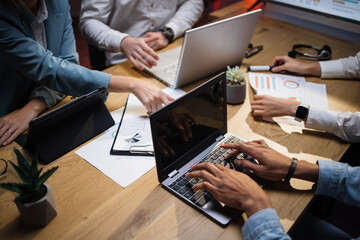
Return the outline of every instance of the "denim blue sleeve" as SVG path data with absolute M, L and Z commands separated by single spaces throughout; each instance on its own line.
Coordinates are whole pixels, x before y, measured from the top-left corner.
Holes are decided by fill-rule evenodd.
M 258 240 L 281 239 L 285 240 L 291 239 L 285 232 L 278 216 L 274 209 L 268 208 L 256 213 L 249 218 L 245 223 L 242 229 L 244 239 Z
M 343 163 L 332 161 L 318 160 L 319 168 L 319 177 L 316 192 L 317 195 L 323 195 L 335 198 L 347 204 L 355 206 L 360 207 L 360 167 L 352 167 L 345 163 Z
M 316 192 L 317 195 L 323 195 L 335 198 L 345 203 L 359 207 L 360 207 L 360 167 L 350 167 L 348 164 L 331 161 L 327 161 L 319 160 L 318 162 L 320 169 L 318 182 Z M 242 229 L 244 239 L 291 239 L 285 232 L 274 209 L 265 209 L 251 216 L 245 223 Z

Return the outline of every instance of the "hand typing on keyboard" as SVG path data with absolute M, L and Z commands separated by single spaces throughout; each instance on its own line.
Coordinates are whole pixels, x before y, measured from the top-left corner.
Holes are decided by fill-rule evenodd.
M 247 213 L 248 217 L 261 210 L 267 208 L 271 208 L 271 204 L 268 197 L 258 184 L 247 175 L 242 173 L 220 165 L 221 164 L 214 164 L 207 162 L 203 163 L 200 163 L 190 168 L 194 171 L 188 172 L 185 176 L 188 178 L 202 179 L 206 181 L 198 182 L 193 188 L 194 193 L 195 192 L 204 190 L 208 192 L 217 200 L 231 207 L 243 210 Z
M 243 160 L 246 160 L 251 162 L 255 164 L 259 164 L 258 163 L 253 157 L 246 153 L 241 152 L 235 148 L 237 147 L 239 143 L 225 143 L 220 146 L 226 149 L 235 149 L 226 156 L 225 159 L 226 162 L 229 163 L 231 169 L 235 169 L 236 167 L 241 165 L 242 164 L 238 164 Z
M 230 143 L 222 144 L 221 147 L 228 149 L 235 149 L 225 157 L 225 160 L 230 159 L 240 154 L 243 154 L 243 158 L 237 158 L 234 162 L 235 165 L 253 172 L 258 176 L 268 180 L 281 180 L 285 177 L 287 173 L 292 160 L 291 159 L 276 151 L 271 148 L 262 140 L 258 140 L 254 141 L 250 141 L 245 144 L 239 143 Z M 254 156 L 257 160 L 253 159 Z M 251 158 L 250 154 L 253 156 Z
M 208 162 L 203 162 L 191 167 L 192 171 L 185 174 L 186 178 L 195 178 L 205 180 L 198 183 L 193 187 L 193 191 L 198 191 L 203 190 L 208 192 L 217 200 L 229 206 L 239 209 L 244 210 L 248 217 L 266 208 L 271 208 L 271 204 L 269 198 L 257 183 L 247 175 L 241 172 L 235 171 L 230 168 Z M 225 157 L 229 160 L 242 153 L 247 153 L 242 155 L 244 159 L 237 159 L 234 161 L 235 165 L 240 166 L 246 170 L 250 170 L 258 176 L 268 180 L 283 180 L 288 173 L 293 160 L 269 147 L 263 140 L 249 141 L 247 144 L 231 142 L 221 145 L 222 150 L 229 151 L 234 150 Z M 319 165 L 300 160 L 294 173 L 293 177 L 315 182 L 318 180 L 319 172 Z M 256 160 L 248 156 L 253 156 Z

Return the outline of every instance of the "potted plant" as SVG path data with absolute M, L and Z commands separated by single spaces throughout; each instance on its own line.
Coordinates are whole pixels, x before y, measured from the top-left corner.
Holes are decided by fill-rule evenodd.
M 226 76 L 227 88 L 227 103 L 230 104 L 239 104 L 244 102 L 246 95 L 246 83 L 245 79 L 246 75 L 240 68 L 239 66 L 234 66 L 236 67 L 231 68 L 227 66 Z
M 24 157 L 18 149 L 14 148 L 17 158 L 18 166 L 11 162 L 10 162 L 23 183 L 1 183 L 0 186 L 5 189 L 18 193 L 15 199 L 15 202 L 25 224 L 30 226 L 45 227 L 57 214 L 54 198 L 50 186 L 44 183 L 57 169 L 59 167 L 54 167 L 41 175 L 42 169 L 38 170 L 38 159 L 36 155 L 33 159 L 31 165 L 26 161 Z

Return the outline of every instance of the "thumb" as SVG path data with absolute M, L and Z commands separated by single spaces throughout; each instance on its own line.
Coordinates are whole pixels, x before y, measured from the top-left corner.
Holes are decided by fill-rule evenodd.
M 149 44 L 151 42 L 155 41 L 159 39 L 159 37 L 148 35 L 149 36 L 144 36 L 144 39 L 147 44 Z
M 243 168 L 244 169 L 252 171 L 256 173 L 256 172 L 260 166 L 260 165 L 253 163 L 248 160 L 244 159 L 237 159 L 239 160 L 235 160 L 234 163 L 239 166 Z
M 286 71 L 284 70 L 286 70 L 284 66 L 285 65 L 279 65 L 281 66 L 277 66 L 271 69 L 273 70 L 270 71 L 274 72 Z

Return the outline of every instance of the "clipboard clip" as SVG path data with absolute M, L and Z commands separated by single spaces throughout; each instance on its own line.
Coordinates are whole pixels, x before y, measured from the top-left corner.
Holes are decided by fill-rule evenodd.
M 152 144 L 148 144 L 144 145 L 136 145 L 130 146 L 129 150 L 131 154 L 132 153 L 144 153 L 153 155 L 154 154 L 154 150 L 153 149 Z

